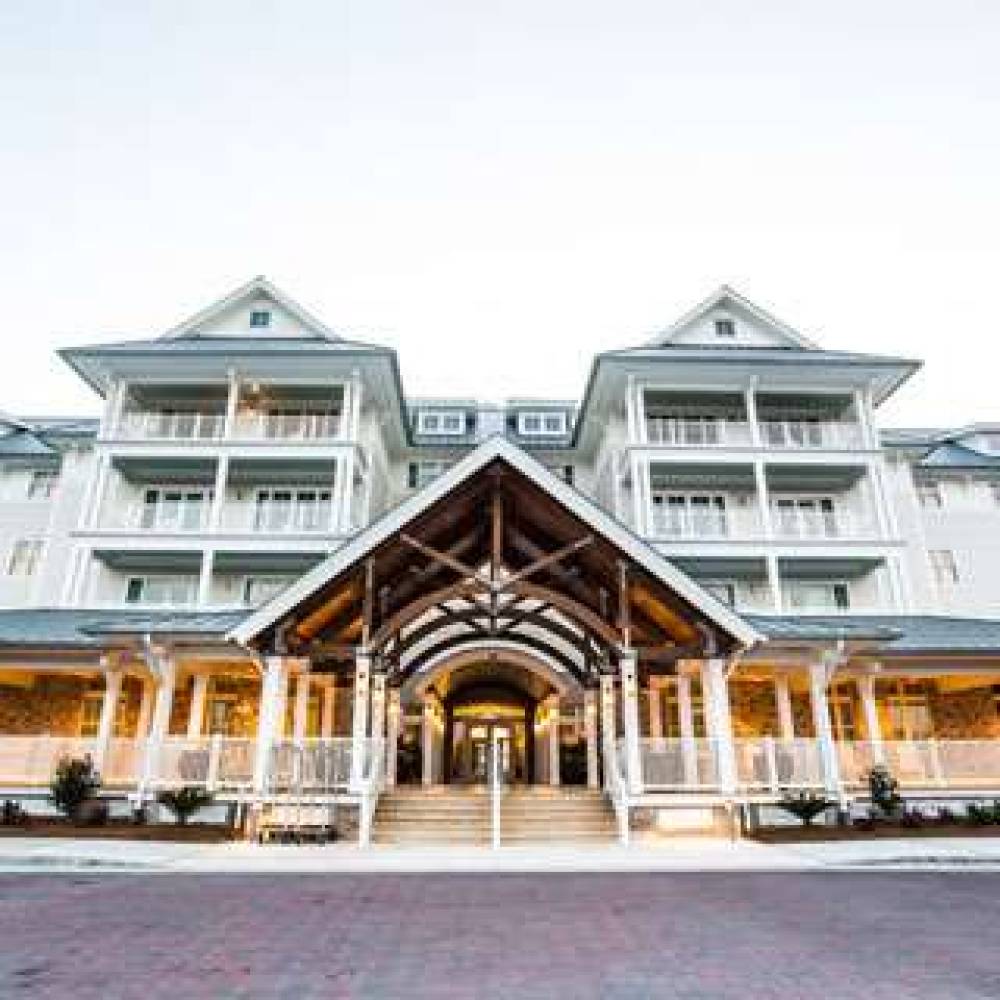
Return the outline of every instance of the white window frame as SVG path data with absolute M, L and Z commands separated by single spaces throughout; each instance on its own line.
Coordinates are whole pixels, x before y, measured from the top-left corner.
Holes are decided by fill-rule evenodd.
M 567 414 L 563 411 L 551 411 L 540 410 L 536 411 L 523 411 L 518 413 L 518 435 L 525 437 L 558 437 L 565 436 L 568 431 L 568 421 Z
M 851 590 L 849 582 L 845 580 L 788 580 L 783 583 L 783 603 L 790 612 L 816 613 L 820 614 L 849 612 L 851 608 Z M 793 598 L 796 593 L 801 594 L 808 590 L 818 590 L 825 587 L 830 600 L 821 604 L 799 603 Z M 842 588 L 845 599 L 843 607 L 837 603 L 838 588 Z
M 197 574 L 142 574 L 127 577 L 125 589 L 124 603 L 129 606 L 148 607 L 186 607 L 194 605 L 197 601 L 199 580 Z M 158 586 L 164 588 L 164 593 L 169 595 L 166 599 L 154 601 L 147 599 L 147 591 Z M 128 595 L 132 588 L 132 582 L 140 582 L 140 595 L 138 600 L 130 600 Z
M 259 487 L 254 491 L 254 501 L 252 526 L 255 533 L 265 534 L 309 533 L 329 531 L 332 517 L 333 487 L 306 484 Z M 284 503 L 287 516 L 283 518 L 276 518 L 276 514 Z
M 453 465 L 451 461 L 426 459 L 416 461 L 416 483 L 414 488 L 418 490 L 422 489 L 442 475 Z
M 34 576 L 38 569 L 41 561 L 44 547 L 44 540 L 39 538 L 25 537 L 14 540 L 9 551 L 5 569 L 7 576 L 26 578 Z
M 420 409 L 417 413 L 417 429 L 420 434 L 444 436 L 458 436 L 465 434 L 465 412 L 460 410 L 440 409 Z
M 271 329 L 272 312 L 268 309 L 251 309 L 249 319 L 249 327 L 252 329 Z M 263 322 L 255 322 L 256 317 L 261 316 L 264 318 Z
M 951 588 L 960 582 L 960 576 L 954 550 L 949 549 L 929 549 L 928 554 L 932 574 L 937 586 L 941 588 Z
M 241 598 L 244 606 L 257 607 L 267 602 L 289 586 L 294 580 L 294 576 L 279 574 L 251 574 L 243 577 L 241 592 Z M 261 591 L 256 597 L 251 596 L 256 588 Z
M 37 470 L 30 470 L 26 491 L 26 495 L 29 500 L 42 501 L 51 499 L 58 485 L 60 474 L 58 470 Z
M 919 505 L 922 509 L 935 510 L 942 509 L 944 505 L 940 482 L 918 482 L 916 485 L 916 492 Z
M 714 321 L 714 332 L 717 337 L 725 339 L 732 339 L 736 337 L 737 330 L 735 320 L 730 317 L 717 317 Z
M 729 536 L 731 529 L 728 498 L 725 494 L 710 492 L 685 492 L 667 489 L 656 489 L 651 492 L 650 498 L 652 523 L 656 534 L 663 537 L 724 538 Z
M 210 487 L 166 484 L 154 484 L 142 487 L 135 523 L 136 529 L 160 532 L 200 532 L 206 530 L 208 514 L 214 497 L 214 489 Z M 195 511 L 196 515 L 193 519 L 186 515 L 189 510 Z M 155 494 L 155 499 L 150 499 L 151 494 Z

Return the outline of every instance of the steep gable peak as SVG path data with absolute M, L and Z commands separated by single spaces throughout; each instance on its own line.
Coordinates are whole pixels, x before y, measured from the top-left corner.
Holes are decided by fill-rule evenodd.
M 746 347 L 809 350 L 818 349 L 816 344 L 727 285 L 723 285 L 670 326 L 647 343 L 651 347 L 685 346 L 700 347 Z
M 259 275 L 201 310 L 164 334 L 164 339 L 215 337 L 318 339 L 332 340 L 340 339 L 335 333 L 298 303 L 271 283 L 266 277 Z

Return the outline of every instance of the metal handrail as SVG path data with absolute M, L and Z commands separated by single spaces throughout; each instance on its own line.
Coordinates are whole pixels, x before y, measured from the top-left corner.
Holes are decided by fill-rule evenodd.
M 491 800 L 491 842 L 494 849 L 499 848 L 501 842 L 500 819 L 501 815 L 500 804 L 503 782 L 503 775 L 501 765 L 499 734 L 494 730 L 491 748 L 491 759 L 489 773 L 489 780 Z

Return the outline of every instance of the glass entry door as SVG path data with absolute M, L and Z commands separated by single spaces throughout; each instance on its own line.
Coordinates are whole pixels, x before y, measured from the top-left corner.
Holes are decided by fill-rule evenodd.
M 489 783 L 490 771 L 494 740 L 495 738 L 499 755 L 502 781 L 508 784 L 512 779 L 512 752 L 511 731 L 509 726 L 497 724 L 475 724 L 470 727 L 470 734 L 472 773 L 471 778 L 474 783 Z

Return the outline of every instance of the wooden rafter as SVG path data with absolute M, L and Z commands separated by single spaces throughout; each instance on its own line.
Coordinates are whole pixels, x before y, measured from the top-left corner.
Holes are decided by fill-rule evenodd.
M 452 569 L 464 578 L 477 580 L 487 587 L 491 587 L 491 580 L 474 568 L 464 563 L 460 560 L 421 541 L 406 533 L 401 533 L 399 537 L 406 544 L 432 560 Z
M 589 535 L 568 544 L 553 552 L 538 558 L 527 566 L 514 573 L 504 582 L 506 586 L 534 575 L 543 570 L 562 562 L 569 557 L 593 542 L 593 536 Z

